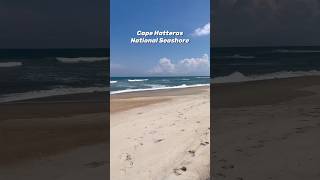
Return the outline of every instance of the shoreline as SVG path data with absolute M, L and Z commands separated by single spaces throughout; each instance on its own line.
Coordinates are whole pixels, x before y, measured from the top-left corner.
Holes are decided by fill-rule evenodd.
M 139 107 L 155 104 L 163 102 L 172 100 L 172 97 L 180 96 L 191 95 L 195 93 L 199 93 L 207 90 L 209 86 L 204 86 L 202 87 L 191 87 L 179 89 L 165 89 L 150 91 L 130 92 L 118 94 L 111 95 L 110 98 L 110 113 L 120 112 L 128 110 Z
M 269 105 L 281 103 L 300 97 L 310 96 L 314 95 L 314 92 L 306 90 L 306 87 L 309 87 L 318 84 L 320 76 L 307 76 L 303 77 L 295 77 L 279 79 L 264 80 L 244 82 L 231 83 L 215 84 L 212 85 L 213 95 L 213 108 L 234 108 L 244 106 L 250 106 Z M 227 95 L 230 98 L 226 98 Z
M 63 95 L 47 97 L 32 99 L 28 100 L 0 103 L 0 113 L 1 115 L 0 122 L 4 120 L 15 119 L 43 118 L 64 117 L 68 117 L 81 114 L 100 113 L 107 112 L 107 98 L 106 93 L 83 93 L 81 94 Z

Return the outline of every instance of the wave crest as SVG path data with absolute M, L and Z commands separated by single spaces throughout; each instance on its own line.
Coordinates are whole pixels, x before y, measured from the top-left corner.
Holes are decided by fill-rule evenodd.
M 294 77 L 311 76 L 320 76 L 320 71 L 314 70 L 310 70 L 312 71 L 283 71 L 272 73 L 257 75 L 253 75 L 247 76 L 239 72 L 235 72 L 227 76 L 225 76 L 217 77 L 213 79 L 213 83 L 229 83 L 240 82 L 257 81 L 264 80 L 277 79 L 290 78 Z
M 21 93 L 16 93 L 4 95 L 0 96 L 0 103 L 10 102 L 17 101 L 27 100 L 41 98 L 55 96 L 63 95 L 76 94 L 86 93 L 101 92 L 107 92 L 108 89 L 105 87 L 87 87 L 85 88 L 58 88 L 47 90 L 32 91 Z
M 14 67 L 21 66 L 24 64 L 21 62 L 0 62 L 0 68 L 5 68 Z
M 192 87 L 199 87 L 206 86 L 210 86 L 210 84 L 199 84 L 189 85 L 183 84 L 178 86 L 173 86 L 167 87 L 169 86 L 162 86 L 150 88 L 138 89 L 130 89 L 115 91 L 111 91 L 110 93 L 111 95 L 115 94 L 126 93 L 132 92 L 149 91 L 161 90 L 172 89 L 180 89 Z
M 89 63 L 101 61 L 107 61 L 108 59 L 108 57 L 83 57 L 71 58 L 61 57 L 57 57 L 56 60 L 62 63 Z
M 150 79 L 128 79 L 128 82 L 139 82 L 148 81 Z

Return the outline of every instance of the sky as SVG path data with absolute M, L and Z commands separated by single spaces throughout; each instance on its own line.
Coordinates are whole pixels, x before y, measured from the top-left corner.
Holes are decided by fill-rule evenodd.
M 214 17 L 212 20 L 215 33 L 215 45 L 218 46 L 320 46 L 320 0 L 214 0 L 212 13 Z
M 36 48 L 103 48 L 107 47 L 107 36 L 108 32 L 107 23 L 107 0 L 25 0 L 0 0 L 0 48 L 5 49 L 13 48 L 17 49 Z
M 111 76 L 159 76 L 200 75 L 209 75 L 210 27 L 210 13 L 209 0 L 133 0 L 111 0 L 110 41 L 110 57 L 111 61 L 110 66 L 111 72 Z M 135 37 L 138 30 L 146 31 L 163 30 L 184 32 L 183 38 L 190 38 L 190 42 L 186 44 L 130 44 L 131 37 Z

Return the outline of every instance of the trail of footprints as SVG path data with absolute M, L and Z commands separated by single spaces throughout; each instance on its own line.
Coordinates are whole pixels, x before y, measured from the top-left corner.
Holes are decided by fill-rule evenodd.
M 295 128 L 291 129 L 290 128 L 290 132 L 285 133 L 279 136 L 280 137 L 275 137 L 271 139 L 265 138 L 263 138 L 259 140 L 254 140 L 259 137 L 255 137 L 249 136 L 247 138 L 248 141 L 255 141 L 253 145 L 246 147 L 239 147 L 239 146 L 235 148 L 235 151 L 239 153 L 243 153 L 247 155 L 247 156 L 251 156 L 248 150 L 252 150 L 256 149 L 263 148 L 265 147 L 267 143 L 269 143 L 273 141 L 279 141 L 286 140 L 292 136 L 301 134 L 306 133 L 310 130 L 312 130 L 320 127 L 320 122 L 316 118 L 320 117 L 320 107 L 313 108 L 313 111 L 307 112 L 306 113 L 303 109 L 299 109 L 300 114 L 304 118 L 297 119 L 297 121 L 304 123 Z M 226 178 L 227 171 L 231 170 L 235 168 L 235 165 L 234 165 L 230 163 L 225 159 L 223 158 L 218 160 L 219 168 L 220 166 L 219 171 L 218 170 L 215 174 L 215 178 L 219 179 L 223 179 Z M 237 177 L 236 180 L 244 180 L 244 177 Z M 216 152 L 214 152 L 214 157 L 216 158 L 217 157 Z M 307 119 L 306 117 L 311 117 L 311 119 Z
M 133 155 L 132 155 L 128 153 L 122 153 L 119 158 L 123 165 L 120 171 L 125 174 L 127 170 L 128 169 L 133 168 L 134 164 L 134 160 Z M 195 148 L 195 150 L 191 149 L 187 151 L 189 156 L 189 158 L 193 158 L 196 156 L 197 150 L 210 144 L 207 140 L 205 140 L 201 139 L 199 144 L 197 148 Z M 173 169 L 173 173 L 178 176 L 181 175 L 188 170 L 186 166 L 189 162 L 185 161 L 181 163 L 181 167 Z M 176 126 L 179 121 L 184 120 L 188 120 L 188 119 L 183 112 L 177 111 L 177 117 L 180 118 L 169 125 L 167 126 L 171 127 Z M 128 137 L 126 138 L 128 139 L 132 139 L 136 142 L 134 146 L 133 146 L 136 151 L 139 147 L 145 146 L 144 145 L 142 141 L 143 137 L 136 138 Z M 149 131 L 147 130 L 151 127 L 149 126 L 145 126 L 144 128 L 145 130 L 143 134 L 145 136 L 151 135 L 153 136 L 157 135 L 158 131 L 157 130 L 153 130 Z M 154 143 L 160 143 L 166 140 L 164 139 L 166 138 L 154 138 L 153 144 Z M 209 134 L 210 128 L 206 128 L 208 129 L 201 135 L 203 136 L 207 139 Z M 191 105 L 188 107 L 183 109 L 183 111 L 187 111 L 193 108 L 195 106 Z M 164 119 L 167 114 L 163 112 L 159 118 L 160 119 Z M 187 130 L 183 129 L 176 129 L 181 132 L 185 132 Z M 151 123 L 151 126 L 156 126 L 155 121 L 155 120 L 152 120 L 155 122 Z M 164 128 L 161 126 L 159 126 L 154 129 L 159 129 Z M 195 121 L 196 124 L 200 124 L 202 122 L 198 121 Z M 143 114 L 142 112 L 138 112 L 139 115 Z M 194 131 L 198 134 L 197 130 Z M 205 103 L 200 103 L 203 104 Z
M 175 168 L 173 169 L 173 173 L 177 176 L 179 176 L 188 171 L 188 164 L 190 164 L 193 160 L 193 158 L 196 158 L 196 155 L 198 151 L 202 148 L 204 148 L 210 144 L 206 139 L 208 138 L 210 128 L 208 128 L 205 132 L 204 131 L 200 137 L 203 137 L 200 140 L 199 144 L 194 148 L 189 148 L 191 149 L 187 150 L 188 157 L 186 157 L 183 159 L 185 160 L 180 163 L 180 167 Z

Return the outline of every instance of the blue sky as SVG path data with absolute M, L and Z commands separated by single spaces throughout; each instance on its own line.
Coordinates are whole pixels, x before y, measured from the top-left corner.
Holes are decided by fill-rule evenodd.
M 111 70 L 111 76 L 167 76 L 190 75 L 209 75 L 209 63 L 210 39 L 208 31 L 210 17 L 209 0 L 111 0 L 110 44 Z M 190 38 L 190 43 L 186 44 L 130 44 L 131 37 L 135 37 L 138 30 L 146 31 L 163 30 L 184 32 L 184 36 L 179 38 Z

